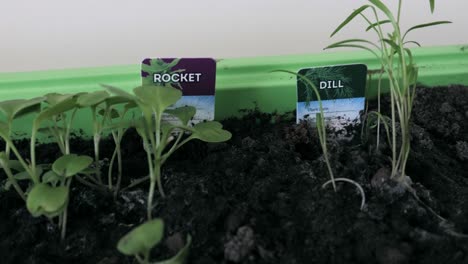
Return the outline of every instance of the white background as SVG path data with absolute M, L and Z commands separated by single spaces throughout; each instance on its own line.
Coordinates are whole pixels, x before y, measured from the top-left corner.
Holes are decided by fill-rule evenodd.
M 345 38 L 367 36 L 363 32 L 363 23 L 356 22 L 331 41 L 329 36 L 336 26 L 354 9 L 367 1 L 361 0 L 198 0 L 139 0 L 134 1 L 112 0 L 82 0 L 78 1 L 58 0 L 25 1 L 21 0 L 0 0 L 0 72 L 39 70 L 139 63 L 143 57 L 212 57 L 219 58 L 310 53 L 320 52 L 328 44 Z M 437 0 L 436 14 L 430 15 L 429 0 L 405 0 L 402 24 L 405 28 L 411 25 L 436 20 L 452 20 L 454 24 L 419 31 L 412 36 L 427 46 L 435 45 L 468 44 L 468 0 Z M 383 0 L 392 7 L 396 7 L 397 0 Z

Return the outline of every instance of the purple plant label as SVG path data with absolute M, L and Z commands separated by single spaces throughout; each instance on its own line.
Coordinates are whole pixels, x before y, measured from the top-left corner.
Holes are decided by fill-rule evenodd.
M 352 64 L 350 65 L 340 65 L 321 67 L 317 67 L 301 69 L 298 73 L 297 82 L 297 94 L 298 98 L 297 105 L 297 123 L 301 120 L 308 120 L 315 124 L 316 114 L 320 112 L 320 100 L 322 105 L 323 115 L 329 126 L 339 129 L 350 123 L 359 121 L 360 113 L 364 108 L 365 104 L 365 95 L 367 72 L 367 66 L 363 64 Z M 316 88 L 320 97 L 319 101 L 311 84 Z
M 216 61 L 211 58 L 148 58 L 143 60 L 141 69 L 142 85 L 169 85 L 182 91 L 183 96 L 172 108 L 187 106 L 192 106 L 196 108 L 196 114 L 190 123 L 193 124 L 206 120 L 213 120 L 215 111 L 215 94 L 216 72 Z M 170 121 L 171 117 L 165 116 Z

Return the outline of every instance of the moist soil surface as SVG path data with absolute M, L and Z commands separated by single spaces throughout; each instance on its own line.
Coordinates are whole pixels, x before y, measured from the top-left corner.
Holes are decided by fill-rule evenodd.
M 304 124 L 294 124 L 294 115 L 263 114 L 258 111 L 244 112 L 244 118 L 223 120 L 223 124 L 234 136 L 229 142 L 217 144 L 191 142 L 173 155 L 163 169 L 163 183 L 167 198 L 156 197 L 153 215 L 165 219 L 165 241 L 152 251 L 153 260 L 164 259 L 175 254 L 183 245 L 187 233 L 193 237 L 188 263 L 206 264 L 235 263 L 379 263 L 383 264 L 404 263 L 468 263 L 468 215 L 468 87 L 453 86 L 428 89 L 418 89 L 412 117 L 412 146 L 406 174 L 412 179 L 412 193 L 389 179 L 390 153 L 384 129 L 380 134 L 378 147 L 375 128 L 361 130 L 361 125 L 349 126 L 343 131 L 329 133 L 328 143 L 331 162 L 336 177 L 353 179 L 365 189 L 366 206 L 361 210 L 361 197 L 356 187 L 348 183 L 337 183 L 336 193 L 331 185 L 321 188 L 329 178 L 315 130 Z M 0 264 L 28 264 L 64 263 L 117 264 L 136 263 L 132 258 L 121 255 L 115 248 L 120 237 L 145 220 L 148 183 L 124 190 L 114 199 L 113 195 L 88 188 L 75 181 L 72 185 L 66 240 L 61 242 L 56 224 L 43 217 L 32 218 L 18 195 L 13 190 L 0 192 Z M 123 141 L 124 186 L 135 180 L 147 175 L 146 158 L 136 131 L 129 131 Z M 38 145 L 38 159 L 43 163 L 52 163 L 60 154 L 55 144 Z M 71 149 L 73 153 L 93 155 L 92 141 L 74 138 Z M 108 139 L 101 143 L 102 157 L 111 157 L 114 146 Z M 19 148 L 27 155 L 28 141 L 17 142 Z M 383 99 L 381 111 L 388 113 L 388 99 Z M 368 109 L 376 109 L 376 104 L 371 102 Z

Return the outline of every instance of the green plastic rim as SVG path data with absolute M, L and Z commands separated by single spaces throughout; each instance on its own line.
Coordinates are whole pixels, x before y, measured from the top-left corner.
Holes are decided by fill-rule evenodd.
M 239 109 L 249 109 L 258 106 L 261 111 L 270 112 L 282 112 L 294 110 L 296 106 L 296 77 L 284 73 L 272 72 L 276 70 L 297 71 L 302 68 L 319 66 L 361 63 L 368 65 L 369 71 L 374 71 L 380 68 L 377 60 L 370 54 L 366 52 L 325 52 L 320 54 L 246 58 L 232 59 L 219 59 L 217 65 L 216 96 L 216 119 L 220 120 L 227 117 L 239 115 Z M 99 84 L 107 84 L 129 90 L 141 84 L 140 69 L 140 64 L 135 65 L 102 67 L 13 73 L 0 73 L 0 100 L 5 100 L 36 97 L 50 92 L 65 93 L 87 92 L 102 89 Z M 419 68 L 419 82 L 427 87 L 455 84 L 468 85 L 468 45 L 416 48 L 412 49 L 417 64 Z M 77 117 L 74 127 L 89 133 L 89 124 L 90 114 L 83 111 Z M 14 124 L 19 136 L 28 136 L 31 120 L 26 117 Z M 375 90 L 369 90 L 368 94 L 372 97 L 376 94 Z

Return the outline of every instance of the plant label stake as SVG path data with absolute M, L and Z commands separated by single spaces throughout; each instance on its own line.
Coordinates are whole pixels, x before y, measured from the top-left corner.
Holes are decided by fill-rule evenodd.
M 171 108 L 175 108 L 187 106 L 192 106 L 196 108 L 196 113 L 190 122 L 191 125 L 207 120 L 209 121 L 214 120 L 215 104 L 216 60 L 209 58 L 158 58 L 154 59 L 148 58 L 143 60 L 141 73 L 143 85 L 170 86 L 178 89 L 182 91 L 182 98 Z M 177 119 L 170 115 L 165 115 L 164 120 L 173 122 L 177 122 Z
M 367 71 L 367 66 L 363 64 L 354 64 L 350 65 L 344 65 L 308 68 L 301 69 L 298 74 L 305 77 L 313 83 L 319 92 L 322 103 L 324 118 L 331 127 L 337 128 L 341 128 L 350 122 L 359 121 L 359 112 L 363 110 L 365 105 L 365 91 Z M 320 112 L 319 102 L 313 89 L 303 78 L 297 77 L 297 120 L 298 124 L 302 120 L 308 120 L 316 123 L 316 114 Z

